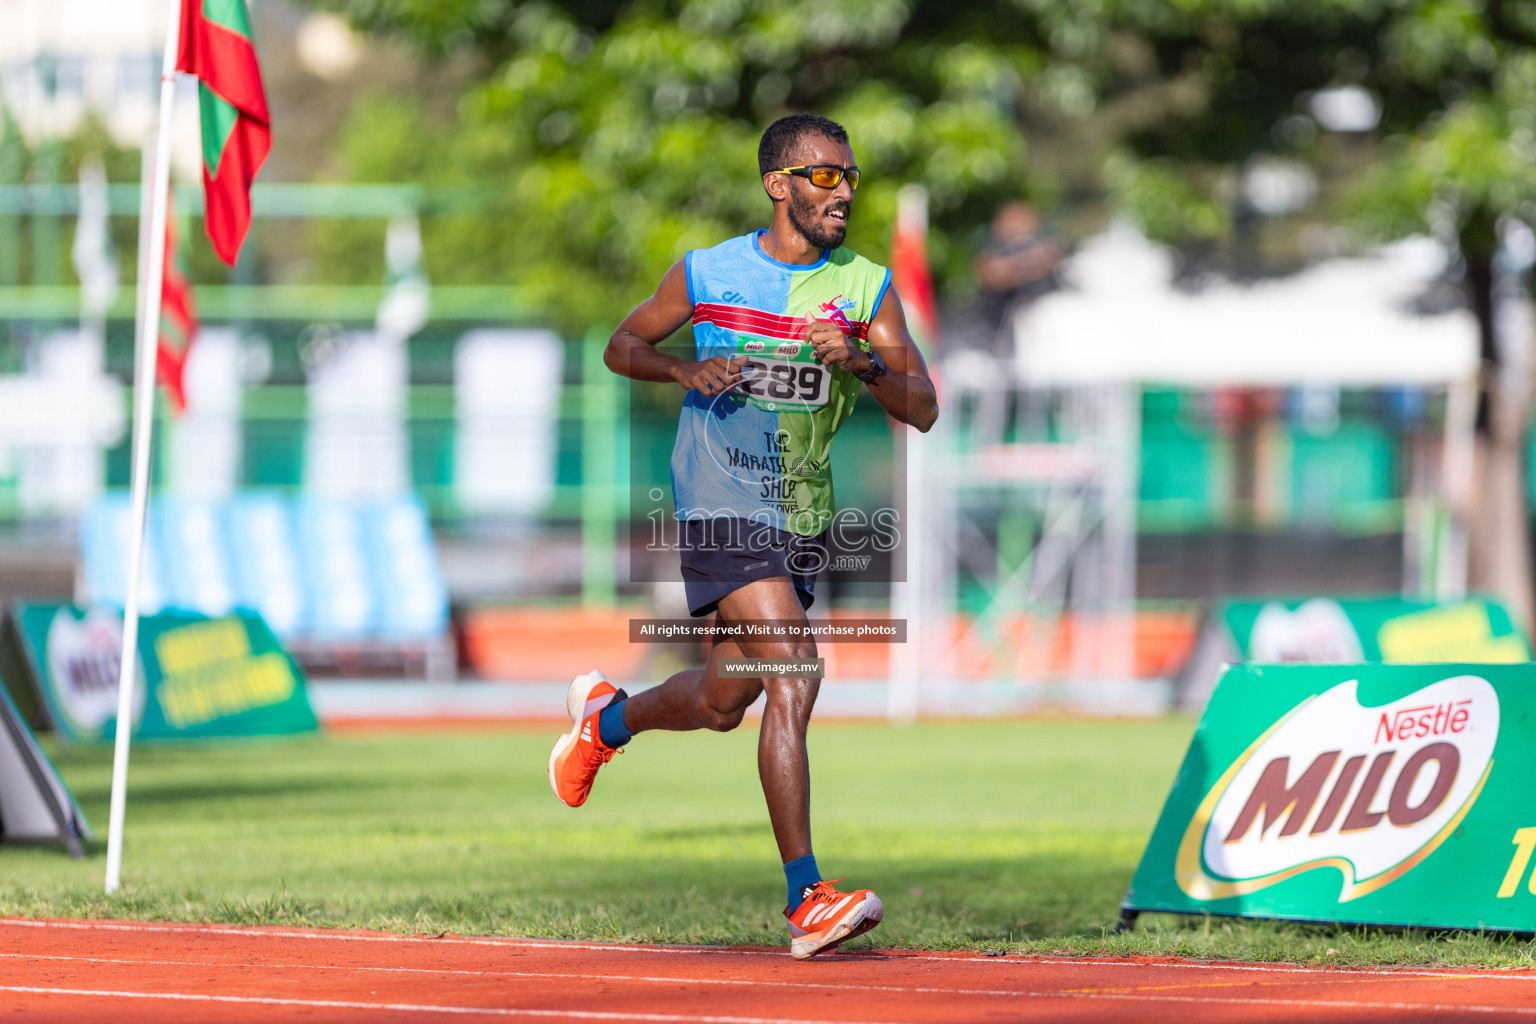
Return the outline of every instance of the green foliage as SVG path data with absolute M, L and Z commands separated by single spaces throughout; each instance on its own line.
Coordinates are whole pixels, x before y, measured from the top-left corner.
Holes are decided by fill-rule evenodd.
M 1228 207 L 1213 199 L 1176 160 L 1165 158 L 1139 161 L 1120 153 L 1107 167 L 1107 179 L 1115 195 L 1119 209 L 1137 223 L 1148 238 L 1172 245 L 1221 238 L 1231 229 L 1231 217 Z
M 1015 16 L 1013 39 L 950 45 L 912 28 L 913 10 L 901 0 L 706 0 L 616 7 L 398 2 L 334 4 L 365 26 L 406 35 L 430 51 L 469 46 L 498 57 L 493 73 L 463 98 L 454 123 L 432 125 L 408 97 L 361 105 L 341 144 L 334 172 L 347 180 L 418 180 L 430 185 L 475 184 L 494 186 L 501 205 L 491 216 L 429 221 L 423 228 L 429 272 L 435 282 L 515 284 L 529 302 L 569 330 L 613 321 L 648 293 L 682 253 L 766 224 L 769 208 L 756 172 L 756 140 L 768 120 L 791 109 L 816 109 L 847 125 L 864 175 L 847 244 L 879 261 L 887 255 L 897 187 L 913 180 L 929 187 L 936 226 L 931 246 L 942 282 L 968 275 L 969 238 L 1000 201 L 1024 191 L 1023 135 L 1010 110 L 1036 52 L 1020 34 L 1027 26 Z M 366 226 L 326 224 L 311 234 L 325 280 L 374 280 L 379 259 L 362 254 L 379 234 Z
M 1255 157 L 1280 156 L 1311 162 L 1325 178 L 1356 179 L 1355 186 L 1325 197 L 1321 217 L 1348 220 L 1376 239 L 1431 228 L 1450 238 L 1473 216 L 1524 215 L 1530 203 L 1532 111 L 1536 94 L 1536 5 L 1455 0 L 1212 0 L 1098 0 L 1084 4 L 1019 0 L 1039 18 L 1051 63 L 1070 63 L 1092 94 L 1079 101 L 1084 110 L 1146 101 L 1149 82 L 1170 89 L 1161 107 L 1140 111 L 1109 156 L 1105 182 L 1115 203 L 1153 236 L 1174 243 L 1205 243 L 1230 231 L 1239 201 L 1230 184 Z M 1308 107 L 1317 90 L 1358 85 L 1381 104 L 1380 130 L 1343 146 L 1330 144 Z
M 1438 230 L 1443 234 L 1456 232 L 1478 214 L 1519 216 L 1536 221 L 1536 83 L 1536 51 L 1515 55 L 1500 68 L 1489 91 L 1457 101 L 1413 131 L 1389 139 L 1388 154 L 1352 194 L 1349 207 L 1353 223 L 1369 237 L 1392 238 L 1415 231 Z

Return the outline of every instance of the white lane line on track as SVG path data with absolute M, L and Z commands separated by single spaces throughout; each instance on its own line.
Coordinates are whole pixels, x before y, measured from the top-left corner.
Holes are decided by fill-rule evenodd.
M 13 919 L 0 919 L 0 927 L 9 926 L 100 931 L 216 935 L 401 944 L 451 945 L 662 954 L 764 956 L 783 960 L 788 953 L 737 948 L 652 944 L 596 943 L 554 939 L 409 936 L 273 929 L 260 927 Z M 921 961 L 941 963 L 983 963 L 999 966 L 1044 965 L 1161 968 L 1336 976 L 1346 975 L 1443 978 L 1469 977 L 1521 981 L 1536 981 L 1536 973 L 1528 968 L 1486 968 L 1469 975 L 1469 968 L 1428 969 L 1309 967 L 1290 965 L 1232 964 L 1203 961 L 1138 961 L 1114 957 L 946 956 L 903 951 L 894 953 L 837 953 L 832 959 L 815 962 L 890 962 Z
M 198 961 L 99 957 L 76 955 L 0 952 L 0 959 L 28 961 L 34 960 L 139 966 L 159 966 L 259 970 L 282 970 L 347 971 L 421 975 L 590 981 L 622 981 L 665 984 L 793 988 L 800 990 L 898 993 L 909 994 L 1016 998 L 1040 995 L 1036 991 L 1013 989 L 940 988 L 928 986 L 828 983 L 812 981 L 779 981 L 763 979 L 678 977 L 616 974 L 607 971 L 596 977 L 588 972 L 544 972 L 442 968 L 394 967 L 370 965 L 336 965 L 301 963 Z M 1435 974 L 1428 977 L 1438 980 L 1481 980 L 1481 974 Z M 1370 976 L 1367 980 L 1386 981 L 1405 977 L 1400 974 L 1381 972 Z M 1060 995 L 1076 995 L 1079 990 L 1060 990 Z
M 837 991 L 935 995 L 1020 998 L 1037 994 L 1025 990 L 960 989 L 910 986 L 782 981 L 753 979 L 673 977 L 614 974 L 606 971 L 597 976 L 586 973 L 504 971 L 278 963 L 267 962 L 247 963 L 110 958 L 54 954 L 0 953 L 0 958 L 143 966 L 210 967 L 264 970 L 271 969 L 326 970 L 453 976 L 555 980 L 572 980 L 604 983 L 618 981 L 691 985 L 789 988 L 801 991 Z
M 378 1012 L 411 1012 L 432 1014 L 525 1017 L 559 1017 L 569 1019 L 651 1022 L 686 1021 L 702 1024 L 835 1024 L 885 1024 L 893 1022 L 858 1022 L 839 1019 L 773 1018 L 687 1014 L 640 1013 L 489 1007 L 217 995 L 190 993 L 79 989 L 53 987 L 0 985 L 0 992 L 112 999 L 135 999 L 334 1009 L 363 1009 Z M 1406 1003 L 1402 1002 L 1232 997 L 1173 996 L 1169 995 L 1045 991 L 1017 993 L 1022 998 L 1096 1000 L 1237 1006 L 1289 1007 L 1313 1009 L 1356 1010 L 1429 1011 L 1453 1016 L 1459 1014 L 1506 1014 L 1520 1016 L 1536 1016 L 1536 1007 L 1506 1007 L 1479 1005 Z

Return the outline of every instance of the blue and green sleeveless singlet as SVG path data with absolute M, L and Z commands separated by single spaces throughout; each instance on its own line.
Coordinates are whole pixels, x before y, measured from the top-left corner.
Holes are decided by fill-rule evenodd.
M 839 367 L 822 365 L 804 340 L 806 313 L 838 324 L 863 350 L 869 350 L 868 329 L 892 280 L 888 270 L 843 248 L 829 251 L 816 264 L 798 265 L 775 261 L 760 248 L 761 230 L 685 256 L 697 358 L 746 356 L 742 381 L 727 393 L 710 397 L 691 389 L 685 397 L 671 464 L 676 519 L 742 518 L 812 537 L 829 527 L 835 510 L 829 454 L 832 438 L 851 412 L 862 382 Z

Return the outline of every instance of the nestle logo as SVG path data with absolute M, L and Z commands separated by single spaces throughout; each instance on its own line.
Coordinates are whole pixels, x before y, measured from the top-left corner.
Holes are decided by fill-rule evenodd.
M 1405 739 L 1461 733 L 1466 727 L 1470 716 L 1471 699 L 1465 699 L 1454 703 L 1400 709 L 1389 715 L 1384 713 L 1379 717 L 1373 743 L 1401 741 Z

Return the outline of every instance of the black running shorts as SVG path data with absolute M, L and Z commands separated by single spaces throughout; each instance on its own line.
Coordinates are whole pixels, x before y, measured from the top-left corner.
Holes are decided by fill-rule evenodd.
M 716 612 L 720 599 L 749 583 L 773 577 L 788 577 L 792 581 L 803 609 L 813 604 L 815 576 L 826 563 L 826 531 L 814 537 L 805 537 L 745 519 L 722 518 L 703 520 L 687 520 L 680 522 L 681 566 L 689 610 L 696 617 Z

